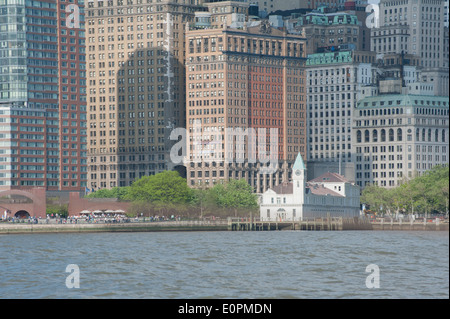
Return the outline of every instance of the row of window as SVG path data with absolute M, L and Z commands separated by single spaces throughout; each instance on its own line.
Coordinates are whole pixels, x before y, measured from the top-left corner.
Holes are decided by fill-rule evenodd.
M 399 141 L 403 141 L 403 131 L 400 127 L 396 131 L 396 137 L 394 133 L 394 129 L 389 129 L 386 136 L 386 129 L 380 129 L 380 136 L 377 129 L 372 130 L 371 134 L 369 130 L 365 130 L 363 135 L 362 130 L 357 130 L 356 135 L 356 143 L 383 142 L 389 141 L 390 142 Z M 416 141 L 431 142 L 446 142 L 446 130 L 444 129 L 441 130 L 437 129 L 431 130 L 433 129 L 422 129 L 421 133 L 420 129 L 416 129 Z M 408 140 L 411 141 L 412 139 L 412 135 L 408 133 Z M 411 129 L 407 131 L 410 133 Z

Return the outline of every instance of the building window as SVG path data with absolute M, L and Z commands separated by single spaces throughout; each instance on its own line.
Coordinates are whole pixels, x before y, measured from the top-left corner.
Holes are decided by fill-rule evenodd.
M 399 128 L 397 131 L 397 141 L 402 141 L 402 129 Z
M 361 135 L 361 131 L 359 129 L 357 132 L 357 143 L 361 143 L 361 137 L 362 139 Z
M 386 140 L 386 133 L 384 129 L 382 129 L 381 132 L 381 142 L 385 142 Z
M 394 141 L 394 131 L 395 130 L 391 129 L 389 131 L 389 140 L 390 142 Z

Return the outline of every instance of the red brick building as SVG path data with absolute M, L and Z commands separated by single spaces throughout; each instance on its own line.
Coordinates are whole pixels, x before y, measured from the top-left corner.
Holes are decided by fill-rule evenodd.
M 245 3 L 231 2 L 208 3 L 210 15 L 202 12 L 198 16 L 197 23 L 186 30 L 186 63 L 187 129 L 189 134 L 190 152 L 186 159 L 188 185 L 195 187 L 205 187 L 232 179 L 246 179 L 256 192 L 261 192 L 291 178 L 290 170 L 299 151 L 306 158 L 305 74 L 304 69 L 306 58 L 305 38 L 298 35 L 288 34 L 285 30 L 271 27 L 268 21 L 248 22 L 246 16 Z M 268 167 L 261 159 L 265 149 L 266 156 L 270 151 L 276 156 L 277 171 L 262 175 L 261 170 Z M 252 154 L 252 148 L 249 142 L 249 134 L 252 130 L 257 134 L 258 145 L 263 147 L 260 153 Z M 266 130 L 266 145 L 258 140 L 263 132 L 261 128 Z M 207 153 L 214 153 L 215 161 L 204 160 Z M 235 12 L 227 15 L 220 12 Z

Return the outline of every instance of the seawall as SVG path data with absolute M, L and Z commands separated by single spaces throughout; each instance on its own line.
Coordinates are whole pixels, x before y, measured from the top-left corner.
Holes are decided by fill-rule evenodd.
M 411 223 L 407 222 L 397 222 L 391 223 L 387 222 L 381 223 L 383 222 L 373 222 L 372 225 L 373 230 L 379 230 L 386 231 L 390 230 L 397 231 L 401 230 L 404 231 L 449 231 L 449 222 L 445 223 L 441 222 L 440 223 L 432 222 L 426 222 L 428 223 L 420 222 Z
M 170 221 L 166 222 L 130 223 L 105 224 L 101 223 L 58 224 L 0 224 L 0 234 L 14 234 L 37 233 L 67 233 L 100 232 L 147 232 L 170 231 L 226 231 L 228 226 L 226 221 L 221 222 L 209 221 Z
M 303 225 L 290 222 L 272 222 L 265 226 L 256 222 L 240 222 L 233 228 L 234 224 L 222 219 L 221 221 L 173 221 L 151 222 L 123 223 L 94 223 L 62 224 L 39 224 L 17 223 L 0 223 L 0 234 L 28 234 L 51 233 L 81 233 L 104 232 L 129 232 L 194 231 L 221 231 L 244 230 L 289 230 L 312 231 L 325 231 L 330 230 L 335 231 L 356 230 L 381 231 L 449 231 L 449 223 L 394 223 L 344 223 L 334 225 L 330 225 L 317 221 L 316 223 L 310 222 Z

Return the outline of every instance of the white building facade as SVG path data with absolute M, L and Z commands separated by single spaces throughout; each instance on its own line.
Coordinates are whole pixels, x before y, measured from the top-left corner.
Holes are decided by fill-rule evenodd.
M 358 102 L 353 125 L 353 150 L 356 160 L 356 182 L 361 188 L 373 184 L 383 187 L 390 188 L 398 186 L 405 181 L 422 174 L 436 165 L 448 165 L 449 161 L 449 101 L 448 97 L 444 97 L 425 95 L 387 94 L 366 98 Z
M 306 168 L 300 153 L 293 167 L 292 182 L 278 185 L 278 186 L 268 190 L 262 194 L 260 208 L 260 218 L 264 221 L 295 221 L 319 217 L 345 217 L 349 218 L 359 216 L 360 212 L 360 194 L 359 187 L 349 182 L 341 175 L 334 173 L 327 173 L 306 183 Z
M 375 76 L 375 69 L 372 65 L 375 61 L 375 55 L 369 52 L 344 51 L 332 53 L 309 54 L 306 67 L 307 82 L 308 140 L 308 162 L 352 162 L 351 151 L 352 144 L 351 135 L 351 129 L 353 117 L 353 112 L 357 102 L 361 97 L 362 88 L 373 85 Z

